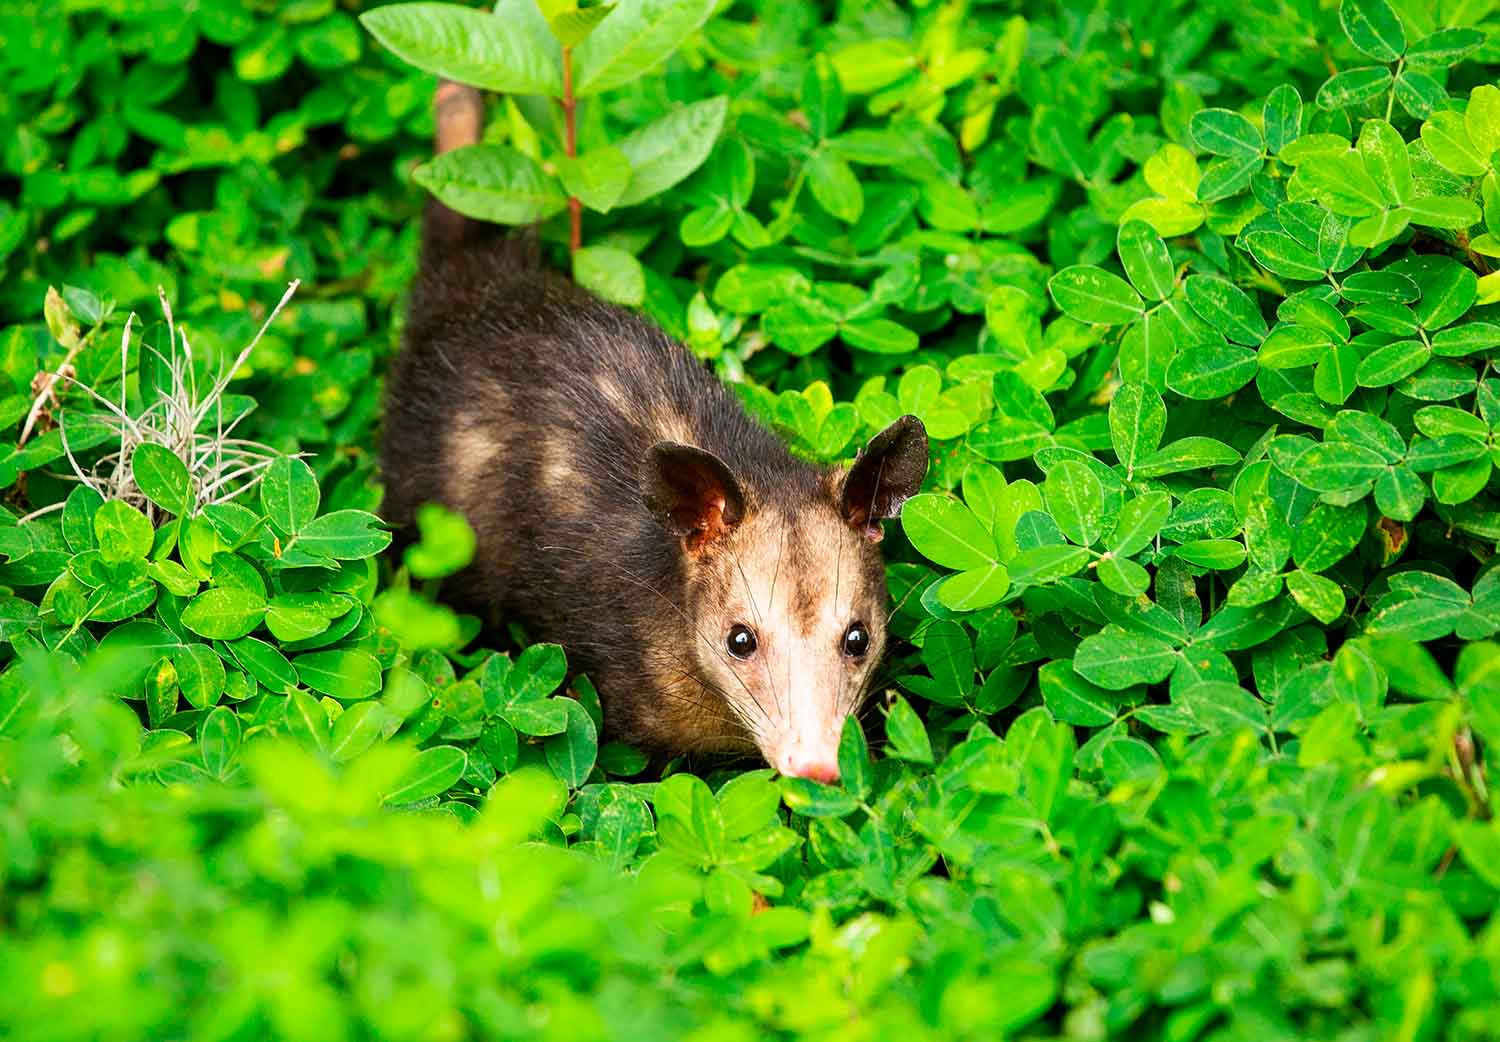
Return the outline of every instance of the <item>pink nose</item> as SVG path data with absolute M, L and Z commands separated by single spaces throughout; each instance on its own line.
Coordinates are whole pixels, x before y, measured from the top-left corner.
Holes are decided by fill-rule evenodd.
M 794 754 L 786 760 L 781 768 L 782 772 L 789 776 L 799 777 L 826 784 L 837 784 L 840 779 L 840 771 L 836 761 L 814 758 L 801 758 Z

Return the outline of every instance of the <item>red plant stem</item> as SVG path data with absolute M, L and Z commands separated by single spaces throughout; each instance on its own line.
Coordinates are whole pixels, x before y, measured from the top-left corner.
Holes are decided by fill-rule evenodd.
M 565 149 L 568 157 L 575 157 L 577 152 L 576 135 L 576 101 L 573 88 L 571 47 L 563 46 L 562 54 L 563 96 L 561 100 L 565 125 Z M 575 196 L 570 195 L 568 201 L 570 220 L 570 251 L 576 252 L 581 246 L 581 201 Z

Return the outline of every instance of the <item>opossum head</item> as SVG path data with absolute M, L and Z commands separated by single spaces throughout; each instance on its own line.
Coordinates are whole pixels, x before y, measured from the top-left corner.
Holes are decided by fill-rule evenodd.
M 834 783 L 839 777 L 837 753 L 844 720 L 860 706 L 885 647 L 887 586 L 880 548 L 881 521 L 897 516 L 902 503 L 918 491 L 928 464 L 927 438 L 920 420 L 907 415 L 874 437 L 847 470 L 827 472 L 790 493 L 774 490 L 753 493 L 721 458 L 696 447 L 662 441 L 649 450 L 641 468 L 642 498 L 669 538 L 679 541 L 687 592 L 683 613 L 664 625 L 676 628 L 673 658 L 661 680 L 680 697 L 672 701 L 694 706 L 700 735 L 706 717 L 715 717 L 708 736 L 725 749 L 753 742 L 769 764 L 785 774 Z

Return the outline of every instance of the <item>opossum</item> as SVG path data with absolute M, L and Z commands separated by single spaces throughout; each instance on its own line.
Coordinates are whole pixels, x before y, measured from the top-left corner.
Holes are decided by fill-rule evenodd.
M 408 526 L 419 504 L 435 501 L 465 516 L 477 536 L 474 562 L 444 585 L 443 596 L 458 605 L 520 623 L 529 638 L 557 642 L 596 686 L 604 710 L 605 734 L 656 754 L 756 752 L 783 774 L 836 783 L 842 723 L 862 702 L 885 646 L 887 586 L 880 544 L 883 526 L 920 487 L 929 464 L 926 431 L 916 416 L 902 416 L 872 438 L 848 468 L 824 468 L 799 459 L 683 347 L 640 316 L 600 300 L 542 264 L 534 236 L 505 233 L 429 201 L 401 351 L 389 374 L 381 460 L 389 521 Z M 445 82 L 438 91 L 438 152 L 478 142 L 484 106 L 478 92 Z

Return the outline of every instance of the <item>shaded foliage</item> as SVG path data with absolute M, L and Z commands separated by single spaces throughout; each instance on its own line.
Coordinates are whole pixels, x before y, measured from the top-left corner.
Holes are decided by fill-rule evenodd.
M 151 4 L 76 1 L 0 12 L 0 322 L 0 584 L 0 967 L 0 1021 L 28 1039 L 169 1037 L 1467 1039 L 1500 1037 L 1500 841 L 1491 751 L 1500 741 L 1500 504 L 1496 500 L 1500 95 L 1489 6 L 1397 0 L 1026 5 L 624 1 L 613 12 L 503 1 L 527 47 L 425 36 L 435 4 L 405 20 L 326 0 L 204 0 L 166 17 Z M 684 342 L 809 459 L 840 460 L 902 412 L 921 415 L 935 443 L 930 485 L 889 528 L 895 650 L 877 704 L 844 733 L 839 787 L 683 763 L 651 778 L 634 750 L 598 742 L 599 703 L 555 646 L 475 647 L 476 626 L 431 596 L 473 549 L 463 522 L 433 509 L 401 560 L 387 554 L 373 463 L 381 371 L 397 339 L 424 185 L 496 220 L 542 220 L 543 247 L 566 265 L 570 195 L 582 201 L 579 280 L 643 310 Z M 503 88 L 480 151 L 430 163 L 432 77 L 397 58 Z M 119 430 L 189 380 L 206 389 L 241 357 L 293 277 L 303 284 L 202 414 L 122 454 Z M 549 32 L 577 44 L 576 150 L 554 91 Z M 226 439 L 243 439 L 245 472 L 217 487 Z

